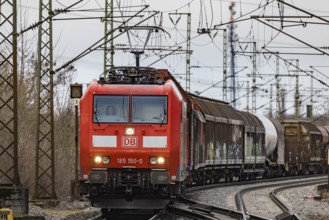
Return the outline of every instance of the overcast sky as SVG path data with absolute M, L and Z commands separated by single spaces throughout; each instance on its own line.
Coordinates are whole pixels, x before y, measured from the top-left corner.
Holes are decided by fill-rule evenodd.
M 256 42 L 256 52 L 279 52 L 282 59 L 279 64 L 281 74 L 295 74 L 295 68 L 283 60 L 290 61 L 295 65 L 298 58 L 300 68 L 308 73 L 301 73 L 300 80 L 301 99 L 305 105 L 309 103 L 311 76 L 306 76 L 312 69 L 315 78 L 329 84 L 329 80 L 321 74 L 328 75 L 328 55 L 322 55 L 321 51 L 310 47 L 328 47 L 329 31 L 328 22 L 315 18 L 307 18 L 308 14 L 301 12 L 304 10 L 329 20 L 329 2 L 325 0 L 310 1 L 306 0 L 291 1 L 287 0 L 285 2 L 301 9 L 296 9 L 287 5 L 278 5 L 278 1 L 240 0 L 235 1 L 233 20 L 240 21 L 235 23 L 236 54 L 235 58 L 236 86 L 237 109 L 246 109 L 247 80 L 251 86 L 250 75 L 253 71 L 251 42 Z M 154 0 L 141 0 L 120 1 L 114 0 L 115 16 L 123 15 L 123 18 L 115 18 L 115 28 L 145 5 L 149 5 L 142 17 L 136 17 L 127 24 L 131 26 L 144 19 L 155 11 L 160 11 L 157 15 L 142 23 L 144 25 L 161 26 L 166 32 L 153 33 L 147 48 L 165 48 L 169 51 L 160 53 L 164 55 L 179 46 L 186 50 L 187 20 L 185 13 L 191 13 L 191 51 L 191 92 L 200 92 L 204 91 L 201 95 L 222 100 L 222 83 L 217 83 L 223 81 L 223 31 L 213 28 L 223 29 L 229 27 L 225 24 L 231 21 L 231 14 L 229 8 L 231 1 L 225 0 L 168 0 L 164 1 Z M 81 19 L 77 20 L 54 20 L 53 26 L 54 38 L 54 56 L 58 67 L 76 56 L 104 36 L 104 23 L 99 19 Z M 275 83 L 274 77 L 276 65 L 275 56 L 270 54 L 257 53 L 256 58 L 257 88 L 257 113 L 264 114 L 268 111 L 270 85 Z M 87 84 L 91 79 L 96 78 L 103 72 L 103 51 L 98 50 L 73 63 L 78 70 L 74 81 Z M 57 15 L 55 19 L 104 17 L 104 10 L 91 11 L 91 9 L 104 9 L 104 0 L 85 0 L 73 7 L 74 11 L 61 15 Z M 181 52 L 153 64 L 154 68 L 168 68 L 177 78 L 185 88 L 185 53 Z M 23 0 L 18 2 L 28 17 L 26 24 L 36 22 L 38 18 L 38 0 Z M 134 56 L 128 51 L 116 50 L 114 66 L 135 65 Z M 159 59 L 159 51 L 146 51 L 141 58 L 141 66 L 146 66 Z M 295 84 L 295 77 L 286 77 L 282 77 L 280 82 L 287 91 L 294 90 Z M 54 0 L 53 9 L 64 8 L 77 1 L 71 0 Z M 132 44 L 140 48 L 145 40 L 146 34 L 145 30 L 133 33 L 139 38 Z M 123 35 L 113 41 L 117 48 L 121 44 L 128 46 L 127 35 Z M 287 94 L 287 106 L 293 106 L 294 91 Z M 208 34 L 201 34 L 197 32 L 198 28 L 208 28 L 212 31 Z M 314 79 L 314 87 L 326 90 L 327 86 L 319 83 Z M 228 74 L 230 74 L 231 55 L 228 49 Z M 268 26 L 269 25 L 282 30 L 292 36 L 288 36 Z M 319 111 L 324 111 L 323 104 L 315 103 Z M 28 32 L 28 36 L 36 36 L 37 30 Z M 250 19 L 252 16 L 267 16 L 266 18 Z M 325 102 L 322 96 L 314 101 Z M 319 95 L 329 95 L 324 90 Z M 251 95 L 248 102 L 251 108 Z M 229 92 L 228 102 L 232 99 Z M 329 49 L 323 51 L 329 54 Z M 272 93 L 275 95 L 275 86 Z M 179 15 L 173 13 L 184 13 Z

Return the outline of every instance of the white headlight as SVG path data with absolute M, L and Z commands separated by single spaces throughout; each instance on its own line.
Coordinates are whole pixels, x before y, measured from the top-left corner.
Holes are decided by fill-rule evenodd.
M 133 128 L 125 128 L 125 134 L 128 135 L 134 135 L 135 133 L 135 129 Z
M 96 164 L 100 164 L 102 162 L 102 158 L 100 156 L 96 156 L 94 160 Z
M 157 163 L 160 164 L 164 164 L 165 163 L 165 159 L 163 157 L 159 157 L 157 160 Z

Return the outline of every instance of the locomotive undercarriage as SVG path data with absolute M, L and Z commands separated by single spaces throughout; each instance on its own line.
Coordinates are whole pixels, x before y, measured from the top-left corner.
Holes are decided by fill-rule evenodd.
M 111 207 L 114 208 L 132 208 L 145 207 L 145 205 L 153 209 L 164 207 L 169 201 L 171 194 L 171 186 L 169 183 L 169 173 L 165 171 L 156 171 L 144 169 L 135 169 L 130 168 L 126 169 L 97 169 L 91 171 L 88 175 L 88 190 L 89 198 L 93 206 L 103 208 Z

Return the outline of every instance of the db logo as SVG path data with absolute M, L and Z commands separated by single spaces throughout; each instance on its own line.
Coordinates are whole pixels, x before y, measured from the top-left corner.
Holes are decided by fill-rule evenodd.
M 137 147 L 137 137 L 122 137 L 122 147 Z

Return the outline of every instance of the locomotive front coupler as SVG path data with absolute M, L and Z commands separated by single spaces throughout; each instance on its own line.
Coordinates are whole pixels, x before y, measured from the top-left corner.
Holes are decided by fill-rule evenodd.
M 131 184 L 128 184 L 125 190 L 125 195 L 126 201 L 132 201 L 133 193 L 132 189 Z

